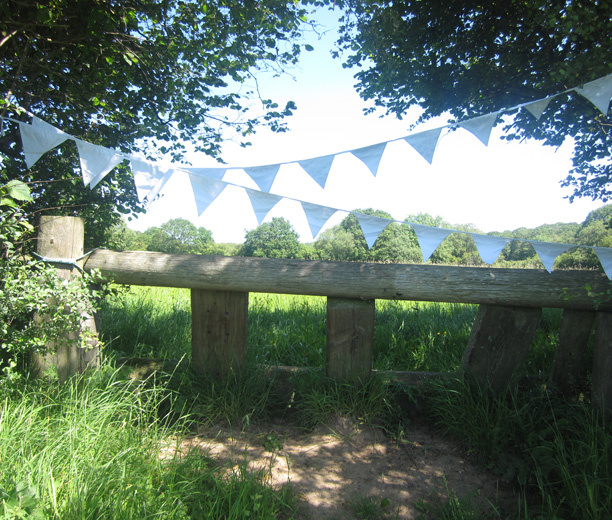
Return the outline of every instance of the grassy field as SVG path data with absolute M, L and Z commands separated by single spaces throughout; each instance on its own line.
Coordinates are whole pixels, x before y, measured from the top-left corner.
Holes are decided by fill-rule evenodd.
M 222 384 L 192 375 L 188 367 L 190 352 L 189 291 L 151 288 L 135 288 L 106 303 L 100 318 L 105 345 L 103 369 L 86 378 L 77 378 L 60 387 L 51 378 L 3 386 L 0 405 L 0 518 L 122 519 L 145 518 L 215 518 L 250 519 L 291 518 L 296 501 L 290 488 L 272 489 L 261 475 L 244 470 L 227 475 L 210 458 L 193 456 L 181 461 L 159 459 L 159 450 L 189 433 L 196 424 L 230 423 L 238 428 L 250 422 L 266 421 L 287 409 L 288 396 L 280 394 L 272 381 L 258 366 L 265 364 L 323 367 L 325 360 L 325 299 L 256 294 L 250 296 L 249 323 L 249 362 L 245 371 Z M 532 378 L 500 395 L 468 379 L 451 379 L 419 389 L 387 384 L 377 376 L 358 390 L 326 379 L 321 370 L 295 376 L 292 422 L 309 429 L 336 413 L 349 415 L 394 435 L 409 428 L 413 419 L 401 405 L 408 400 L 421 402 L 421 420 L 459 445 L 471 458 L 517 485 L 521 497 L 511 518 L 533 519 L 556 518 L 612 519 L 612 431 L 591 410 L 586 393 L 566 401 L 545 386 L 543 378 L 551 364 L 560 322 L 560 312 L 546 311 L 524 369 Z M 377 302 L 374 356 L 374 368 L 393 370 L 453 371 L 458 368 L 476 310 L 474 306 L 408 302 Z M 126 369 L 112 368 L 116 357 L 150 357 L 167 359 L 169 368 L 142 382 L 129 380 Z M 478 512 L 451 501 L 425 518 L 480 518 Z

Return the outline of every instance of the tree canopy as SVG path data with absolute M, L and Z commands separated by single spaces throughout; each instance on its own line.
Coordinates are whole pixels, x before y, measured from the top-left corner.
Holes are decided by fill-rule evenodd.
M 246 233 L 244 242 L 238 253 L 240 256 L 255 257 L 278 258 L 299 258 L 301 247 L 299 240 L 299 236 L 289 221 L 281 217 L 274 217 L 271 221 L 262 224 L 256 228 Z
M 402 0 L 398 1 L 346 0 L 343 4 L 346 10 L 339 45 L 348 54 L 344 60 L 347 67 L 361 67 L 356 74 L 358 92 L 365 99 L 401 118 L 413 106 L 423 110 L 418 123 L 446 113 L 455 121 L 471 118 L 556 94 L 612 73 L 612 2 L 608 0 L 581 2 L 574 0 L 492 0 L 484 2 L 469 0 Z M 612 164 L 610 153 L 612 119 L 576 93 L 567 93 L 554 99 L 538 121 L 526 110 L 515 110 L 510 119 L 504 118 L 505 139 L 534 138 L 557 148 L 569 136 L 576 141 L 572 169 L 563 184 L 574 188 L 572 198 L 585 196 L 606 201 L 612 198 Z
M 51 3 L 31 0 L 5 0 L 0 10 L 0 115 L 26 120 L 28 111 L 81 139 L 125 152 L 142 151 L 154 159 L 161 154 L 178 160 L 189 143 L 193 149 L 218 157 L 220 144 L 229 132 L 244 141 L 261 124 L 278 132 L 284 129 L 283 118 L 293 112 L 293 102 L 281 108 L 245 85 L 257 69 L 272 68 L 279 71 L 296 62 L 302 47 L 297 43 L 307 14 L 301 3 L 277 0 L 254 2 L 215 0 L 164 1 L 128 0 L 58 0 Z M 64 212 L 84 214 L 91 224 L 89 231 L 100 230 L 117 221 L 119 214 L 141 210 L 127 167 L 118 168 L 96 190 L 88 192 L 74 175 L 78 164 L 73 143 L 64 144 L 57 155 L 48 154 L 26 174 L 20 157 L 21 149 L 16 125 L 4 123 L 0 139 L 0 162 L 3 180 L 20 177 L 32 182 L 36 209 L 62 206 Z M 254 98 L 260 101 L 259 113 L 248 117 L 244 114 Z

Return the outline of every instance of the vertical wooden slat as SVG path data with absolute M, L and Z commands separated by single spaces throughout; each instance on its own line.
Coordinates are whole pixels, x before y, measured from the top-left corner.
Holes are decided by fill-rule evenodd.
M 245 359 L 247 344 L 248 293 L 229 291 L 212 291 L 196 289 L 192 289 L 191 294 L 192 322 L 192 360 L 194 368 L 201 373 L 209 375 L 221 380 L 232 372 L 241 370 Z
M 329 377 L 353 383 L 364 382 L 370 377 L 372 369 L 372 355 L 374 332 L 375 300 L 348 299 L 342 298 L 327 298 L 327 355 L 326 372 Z
M 564 309 L 558 344 L 549 380 L 551 384 L 567 396 L 571 395 L 577 384 L 584 378 L 581 372 L 583 355 L 586 349 L 595 318 L 595 312 L 570 309 Z
M 75 259 L 83 256 L 84 236 L 84 224 L 81 218 L 73 217 L 41 216 L 39 223 L 36 250 L 39 255 L 43 257 L 61 259 Z M 72 375 L 83 371 L 87 368 L 97 366 L 99 362 L 99 347 L 95 321 L 92 315 L 84 315 L 83 332 L 87 332 L 90 337 L 87 341 L 89 349 L 81 348 L 74 345 L 60 345 L 55 354 L 34 357 L 34 372 L 40 373 L 51 364 L 55 365 L 57 369 L 59 380 L 64 381 Z M 54 263 L 58 276 L 64 279 L 68 279 L 81 274 L 76 267 L 62 263 Z M 76 340 L 76 335 L 70 339 Z
M 534 336 L 541 314 L 541 309 L 493 305 L 480 305 L 463 359 L 463 368 L 465 372 L 487 380 L 493 388 L 499 391 L 505 388 L 510 382 L 515 372 L 524 361 Z
M 594 408 L 604 414 L 607 419 L 612 419 L 612 314 L 606 313 L 598 312 L 595 319 L 595 336 L 593 356 L 592 381 L 592 400 Z

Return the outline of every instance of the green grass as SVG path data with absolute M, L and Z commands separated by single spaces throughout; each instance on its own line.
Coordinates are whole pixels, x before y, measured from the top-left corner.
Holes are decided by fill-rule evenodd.
M 562 312 L 545 308 L 523 371 L 533 377 L 500 394 L 472 380 L 455 378 L 427 385 L 424 389 L 407 388 L 376 377 L 357 387 L 325 378 L 325 298 L 259 294 L 250 295 L 247 369 L 221 383 L 190 372 L 190 311 L 188 290 L 133 288 L 117 299 L 107 302 L 101 317 L 102 332 L 108 344 L 105 357 L 129 356 L 183 359 L 173 376 L 160 376 L 139 387 L 106 368 L 89 380 L 75 382 L 62 389 L 31 384 L 18 394 L 6 394 L 0 416 L 0 491 L 5 517 L 18 508 L 52 518 L 147 518 L 154 510 L 169 518 L 239 518 L 238 509 L 250 512 L 243 518 L 289 516 L 293 505 L 290 490 L 275 492 L 264 485 L 260 476 L 241 471 L 228 480 L 209 459 L 194 455 L 183 461 L 162 462 L 151 455 L 166 439 L 179 437 L 195 426 L 226 422 L 238 428 L 281 416 L 307 429 L 341 414 L 399 436 L 409 432 L 412 417 L 405 404 L 418 402 L 424 421 L 462 447 L 468 457 L 517 486 L 520 497 L 511 518 L 612 518 L 612 431 L 592 412 L 587 393 L 567 401 L 546 388 L 546 376 L 553 360 Z M 385 301 L 377 301 L 373 367 L 385 370 L 452 372 L 459 368 L 477 307 L 468 305 Z M 423 503 L 424 518 L 479 518 L 468 498 L 458 497 L 449 490 L 447 503 Z M 289 365 L 315 368 L 292 376 L 293 394 L 283 394 L 261 365 Z M 393 516 L 382 501 L 371 497 L 356 497 L 353 503 L 355 517 L 370 518 Z

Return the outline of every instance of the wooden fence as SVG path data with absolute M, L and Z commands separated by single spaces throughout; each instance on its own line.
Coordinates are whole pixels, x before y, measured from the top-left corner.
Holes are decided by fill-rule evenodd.
M 500 389 L 507 385 L 527 355 L 543 308 L 563 308 L 563 317 L 558 346 L 550 381 L 564 391 L 569 393 L 573 381 L 579 379 L 582 357 L 594 328 L 594 354 L 592 376 L 592 392 L 596 406 L 612 409 L 612 304 L 608 296 L 611 285 L 605 274 L 592 271 L 556 271 L 551 274 L 543 270 L 481 268 L 427 265 L 380 264 L 171 254 L 127 251 L 121 252 L 97 249 L 84 262 L 84 270 L 96 269 L 119 284 L 191 288 L 193 365 L 200 371 L 222 377 L 230 370 L 240 369 L 245 357 L 247 342 L 248 292 L 256 292 L 327 296 L 327 348 L 326 369 L 328 376 L 353 381 L 368 379 L 372 371 L 372 350 L 376 299 L 467 303 L 478 304 L 479 308 L 463 360 L 463 370 L 490 381 L 494 387 Z M 69 254 L 75 254 L 72 246 Z

